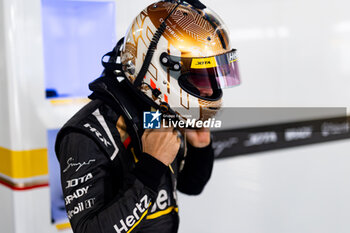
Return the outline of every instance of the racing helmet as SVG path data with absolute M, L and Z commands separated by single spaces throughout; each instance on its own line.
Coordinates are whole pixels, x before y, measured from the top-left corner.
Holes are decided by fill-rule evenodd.
M 158 105 L 164 104 L 172 109 L 177 114 L 183 118 L 189 119 L 205 120 L 215 115 L 222 105 L 223 88 L 229 88 L 240 84 L 239 70 L 238 70 L 236 50 L 231 48 L 227 29 L 218 15 L 199 2 L 188 4 L 195 1 L 160 1 L 150 5 L 135 18 L 125 37 L 121 52 L 121 61 L 124 73 L 128 80 L 149 98 Z

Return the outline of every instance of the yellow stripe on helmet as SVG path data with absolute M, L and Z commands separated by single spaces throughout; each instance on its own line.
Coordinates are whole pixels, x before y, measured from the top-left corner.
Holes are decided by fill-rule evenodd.
M 212 68 L 217 66 L 216 60 L 215 57 L 210 57 L 206 58 L 196 58 L 192 59 L 191 68 L 193 69 L 197 69 Z

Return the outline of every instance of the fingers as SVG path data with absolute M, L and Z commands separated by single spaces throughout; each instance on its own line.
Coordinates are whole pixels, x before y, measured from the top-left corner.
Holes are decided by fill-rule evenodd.
M 153 131 L 153 129 L 146 129 L 143 134 L 143 135 L 147 135 Z
M 162 162 L 166 165 L 171 164 L 175 158 L 181 144 L 181 140 L 179 136 L 179 132 L 173 128 L 167 128 L 149 130 L 145 130 L 144 134 L 142 137 L 143 148 L 143 152 L 145 152 Z

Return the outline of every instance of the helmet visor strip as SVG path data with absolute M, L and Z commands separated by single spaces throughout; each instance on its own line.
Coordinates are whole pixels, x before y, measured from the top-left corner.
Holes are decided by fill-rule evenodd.
M 178 82 L 185 81 L 189 83 L 198 89 L 212 89 L 210 90 L 229 88 L 239 85 L 241 81 L 240 80 L 238 65 L 237 61 L 236 50 L 231 50 L 230 52 L 213 57 L 193 58 L 181 58 L 181 77 Z M 179 58 L 175 59 L 179 61 Z

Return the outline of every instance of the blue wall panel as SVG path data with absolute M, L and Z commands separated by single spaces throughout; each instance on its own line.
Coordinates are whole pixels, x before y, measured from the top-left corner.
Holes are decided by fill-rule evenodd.
M 66 213 L 64 200 L 61 186 L 60 171 L 60 166 L 55 153 L 54 147 L 57 134 L 59 130 L 55 129 L 53 130 L 48 130 L 47 134 L 48 136 L 48 144 L 49 166 L 49 173 L 50 171 L 49 178 L 50 187 L 51 205 L 51 217 L 53 223 L 58 223 L 68 221 L 67 215 Z
M 100 61 L 103 54 L 111 50 L 116 43 L 115 8 L 115 3 L 106 1 L 102 2 L 81 1 L 43 0 L 42 5 L 44 49 L 46 89 L 55 89 L 60 97 L 84 97 L 90 93 L 88 89 L 88 83 L 95 79 L 101 74 L 102 68 Z

